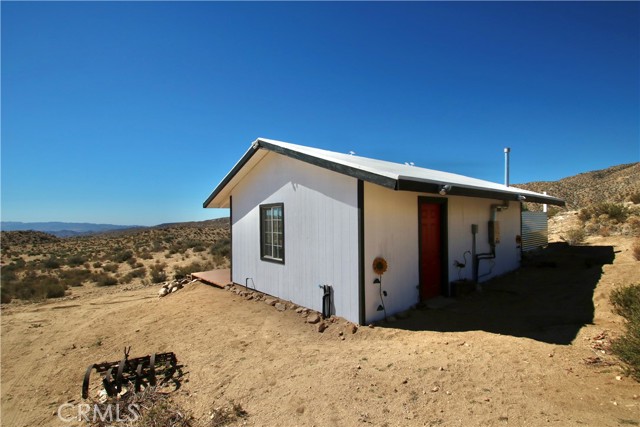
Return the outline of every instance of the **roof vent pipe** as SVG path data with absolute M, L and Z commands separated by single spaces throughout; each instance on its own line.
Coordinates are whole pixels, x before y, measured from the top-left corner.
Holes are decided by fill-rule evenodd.
M 509 156 L 510 150 L 509 146 L 504 148 L 505 160 L 504 181 L 504 185 L 508 187 L 509 185 Z

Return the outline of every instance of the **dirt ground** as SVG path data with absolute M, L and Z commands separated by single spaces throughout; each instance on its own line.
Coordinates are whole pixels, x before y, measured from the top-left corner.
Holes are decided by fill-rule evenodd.
M 623 320 L 611 312 L 608 296 L 613 287 L 640 282 L 640 263 L 632 258 L 630 237 L 591 238 L 587 246 L 574 248 L 556 243 L 536 258 L 525 260 L 523 269 L 485 285 L 482 292 L 470 295 L 440 309 L 414 310 L 409 318 L 371 328 L 361 326 L 354 335 L 340 318 L 322 334 L 293 310 L 281 312 L 263 302 L 250 301 L 231 292 L 196 282 L 164 298 L 157 298 L 158 286 L 121 289 L 73 288 L 72 298 L 33 304 L 8 304 L 1 314 L 1 397 L 3 426 L 68 426 L 55 415 L 60 403 L 81 404 L 81 384 L 86 367 L 91 363 L 120 360 L 124 346 L 132 346 L 132 357 L 167 351 L 175 352 L 186 373 L 173 397 L 198 418 L 206 419 L 212 408 L 239 402 L 249 416 L 239 423 L 254 426 L 407 426 L 547 426 L 601 426 L 640 425 L 640 385 L 625 375 L 607 350 L 607 342 L 622 331 Z

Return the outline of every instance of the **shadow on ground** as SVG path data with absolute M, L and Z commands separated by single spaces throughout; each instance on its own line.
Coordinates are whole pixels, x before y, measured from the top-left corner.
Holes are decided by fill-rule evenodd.
M 458 298 L 438 309 L 425 308 L 412 311 L 410 317 L 387 325 L 399 329 L 450 332 L 478 330 L 533 339 L 554 344 L 570 344 L 584 325 L 593 323 L 594 312 L 593 299 L 594 290 L 602 274 L 602 266 L 613 262 L 615 256 L 612 246 L 571 246 L 561 243 L 555 243 L 534 255 L 523 259 L 522 268 L 516 271 L 484 283 L 481 292 L 474 292 L 463 298 Z

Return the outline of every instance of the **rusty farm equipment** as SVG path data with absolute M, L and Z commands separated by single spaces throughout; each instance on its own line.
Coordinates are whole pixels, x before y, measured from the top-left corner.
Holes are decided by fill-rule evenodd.
M 140 391 L 142 387 L 155 386 L 158 382 L 156 377 L 162 377 L 160 384 L 169 381 L 180 367 L 177 363 L 177 359 L 174 352 L 160 353 L 129 359 L 129 354 L 131 347 L 124 348 L 124 357 L 118 362 L 106 362 L 90 365 L 87 369 L 84 378 L 82 388 L 82 398 L 87 399 L 89 394 L 90 377 L 93 370 L 102 376 L 102 382 L 105 390 L 108 396 L 114 397 L 121 393 L 123 387 L 132 383 L 136 393 Z

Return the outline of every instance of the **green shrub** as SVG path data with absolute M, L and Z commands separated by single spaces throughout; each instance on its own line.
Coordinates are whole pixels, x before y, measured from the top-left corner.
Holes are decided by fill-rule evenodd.
M 50 257 L 50 258 L 43 262 L 43 264 L 44 268 L 49 269 L 56 269 L 60 268 L 60 263 L 56 258 L 52 257 Z
M 184 278 L 194 272 L 199 272 L 208 270 L 210 268 L 209 265 L 200 263 L 196 261 L 188 265 L 181 267 L 176 268 L 175 275 L 174 274 L 175 279 L 180 279 Z
M 143 268 L 138 268 L 131 271 L 124 276 L 123 281 L 124 283 L 128 283 L 132 281 L 133 279 L 138 278 L 145 278 L 147 273 L 146 268 L 142 267 Z
M 101 287 L 106 286 L 113 286 L 117 284 L 118 280 L 114 277 L 110 276 L 109 274 L 103 273 L 98 273 L 94 274 L 92 279 L 96 284 L 96 285 Z
M 77 254 L 72 256 L 67 259 L 67 264 L 72 267 L 79 266 L 83 264 L 88 260 L 82 256 Z
M 66 288 L 63 284 L 59 283 L 50 283 L 46 288 L 46 297 L 49 298 L 55 298 L 64 297 Z
M 11 291 L 12 296 L 18 298 L 25 300 L 39 300 L 47 298 L 52 298 L 61 297 L 65 295 L 66 286 L 60 282 L 57 277 L 45 275 L 38 275 L 34 272 L 30 272 L 21 280 L 13 283 Z
M 625 334 L 615 340 L 612 344 L 612 350 L 625 364 L 628 371 L 631 376 L 640 381 L 640 283 L 616 289 L 610 294 L 610 299 L 616 313 L 622 316 L 626 319 Z
M 211 246 L 210 253 L 213 255 L 217 255 L 229 258 L 231 247 L 231 242 L 229 238 L 223 238 L 218 240 Z
M 70 269 L 68 270 L 64 270 L 59 272 L 58 276 L 65 286 L 82 286 L 82 282 L 89 280 L 92 276 L 91 270 L 83 269 Z
M 116 252 L 115 252 L 111 259 L 113 262 L 120 263 L 126 262 L 133 257 L 133 252 L 130 250 L 121 250 Z

